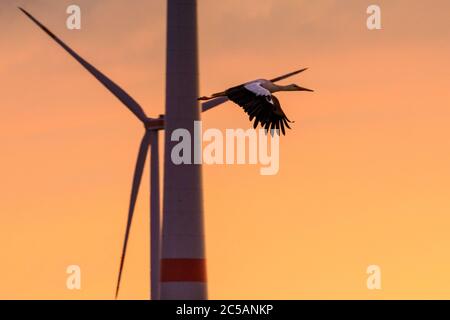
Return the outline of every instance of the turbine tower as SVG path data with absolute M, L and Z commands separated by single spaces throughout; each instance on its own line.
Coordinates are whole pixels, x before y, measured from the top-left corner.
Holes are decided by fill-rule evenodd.
M 203 214 L 202 174 L 200 165 L 192 164 L 174 165 L 169 152 L 177 142 L 171 141 L 171 135 L 174 130 L 181 128 L 187 129 L 191 134 L 192 151 L 197 152 L 193 145 L 194 137 L 194 121 L 200 120 L 200 109 L 197 102 L 198 92 L 198 62 L 197 39 L 197 0 L 168 0 L 167 13 L 167 46 L 166 87 L 165 144 L 166 156 L 164 160 L 164 186 L 161 264 L 161 299 L 177 299 L 200 300 L 207 299 L 207 290 Z

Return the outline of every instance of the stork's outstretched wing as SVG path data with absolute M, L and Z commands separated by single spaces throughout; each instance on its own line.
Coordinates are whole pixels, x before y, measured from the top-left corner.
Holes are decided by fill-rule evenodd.
M 289 123 L 291 122 L 286 116 L 282 109 L 278 99 L 268 91 L 266 92 L 260 91 L 259 94 L 249 89 L 244 85 L 234 87 L 227 90 L 226 93 L 229 99 L 243 108 L 244 110 L 249 116 L 250 121 L 255 120 L 253 126 L 255 128 L 259 125 L 267 130 L 278 129 L 285 135 L 285 127 L 290 128 Z

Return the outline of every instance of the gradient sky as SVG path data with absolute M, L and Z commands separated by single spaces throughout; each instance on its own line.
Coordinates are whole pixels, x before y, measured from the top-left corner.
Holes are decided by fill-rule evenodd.
M 297 122 L 281 141 L 280 172 L 275 176 L 259 176 L 259 166 L 204 166 L 205 225 L 210 299 L 398 298 L 450 298 L 450 107 L 450 40 L 450 1 L 381 1 L 383 31 L 369 31 L 366 27 L 366 8 L 375 2 L 363 0 L 247 0 L 199 1 L 200 94 L 208 94 L 256 78 L 276 76 L 306 66 L 311 70 L 292 80 L 317 91 L 313 94 L 280 93 L 280 98 L 289 117 Z M 124 230 L 132 173 L 142 130 L 141 125 L 120 103 L 47 36 L 15 8 L 19 4 L 27 9 L 83 56 L 127 90 L 153 116 L 164 113 L 165 34 L 166 1 L 85 0 L 1 0 L 0 11 L 0 79 L 2 116 L 0 120 L 0 251 L 0 299 L 113 299 Z M 121 298 L 147 299 L 149 295 L 149 244 L 148 183 L 142 184 L 124 274 Z M 203 115 L 204 128 L 249 128 L 248 119 L 240 109 L 228 103 Z M 66 6 L 75 3 L 82 7 L 82 31 L 70 31 L 65 28 Z M 372 264 L 381 266 L 383 290 L 370 292 L 366 287 L 366 267 Z M 82 268 L 82 291 L 66 290 L 66 267 L 74 263 Z

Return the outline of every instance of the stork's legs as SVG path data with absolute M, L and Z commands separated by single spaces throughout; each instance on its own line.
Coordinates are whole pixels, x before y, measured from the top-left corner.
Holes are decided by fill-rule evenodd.
M 212 94 L 210 97 L 204 96 L 197 99 L 200 101 L 205 101 L 213 99 L 220 97 L 222 97 L 226 96 L 226 93 L 224 92 L 218 92 L 220 93 L 216 93 Z

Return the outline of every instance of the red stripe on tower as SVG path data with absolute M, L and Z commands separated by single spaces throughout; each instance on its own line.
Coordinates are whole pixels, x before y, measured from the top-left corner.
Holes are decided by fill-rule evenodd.
M 206 259 L 161 259 L 161 282 L 207 282 L 206 273 Z

